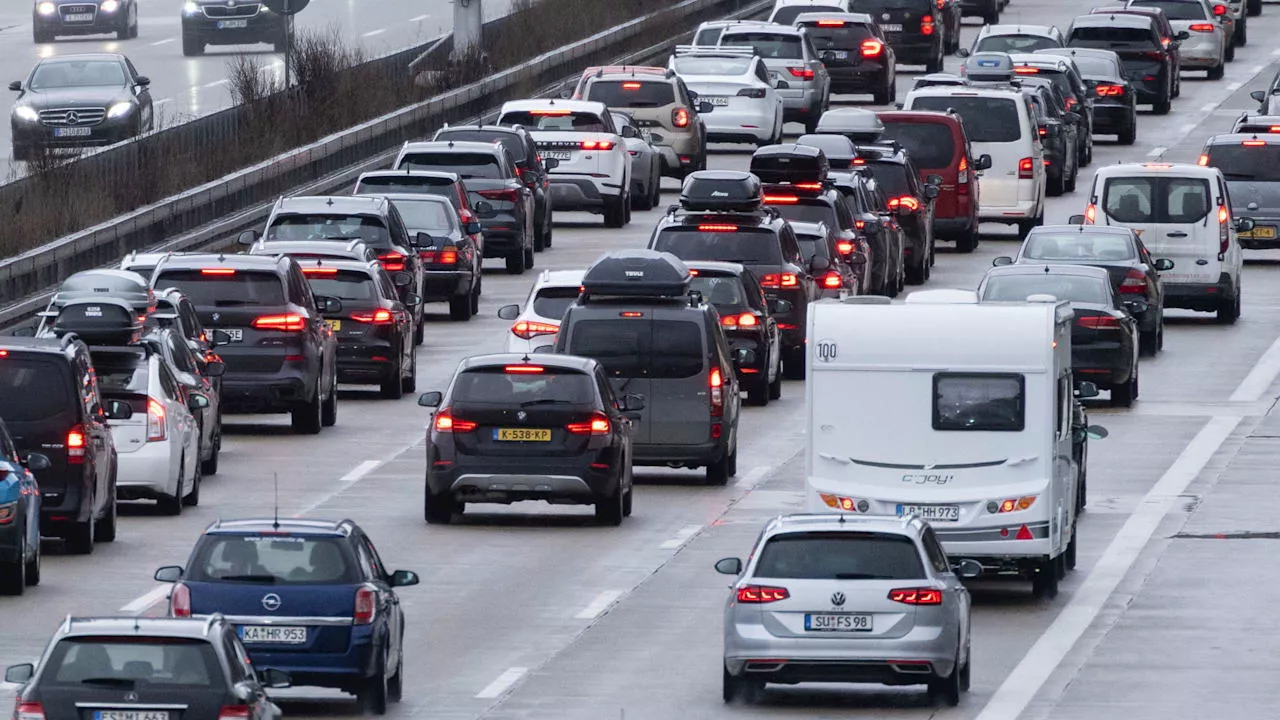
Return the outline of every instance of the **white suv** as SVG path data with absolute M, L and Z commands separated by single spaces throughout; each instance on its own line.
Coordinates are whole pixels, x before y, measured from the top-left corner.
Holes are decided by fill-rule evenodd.
M 554 211 L 584 211 L 603 214 L 606 227 L 621 228 L 630 221 L 631 158 L 623 138 L 632 135 L 631 128 L 617 129 L 606 106 L 599 102 L 547 99 L 509 101 L 503 105 L 496 125 L 520 125 L 529 130 L 542 157 L 559 162 L 549 173 L 550 187 Z
M 499 308 L 498 315 L 501 319 L 515 320 L 507 336 L 506 353 L 518 353 L 551 352 L 555 345 L 561 321 L 567 308 L 577 300 L 580 294 L 585 269 L 545 270 L 536 280 L 524 305 L 509 305 Z

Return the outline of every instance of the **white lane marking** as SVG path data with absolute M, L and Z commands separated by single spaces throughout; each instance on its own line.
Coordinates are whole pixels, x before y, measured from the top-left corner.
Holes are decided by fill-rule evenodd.
M 175 38 L 169 38 L 161 40 L 148 44 L 151 46 L 159 46 L 174 42 L 175 42 Z
M 363 33 L 362 37 L 368 38 L 369 37 L 373 37 L 382 34 L 386 32 L 386 28 L 380 28 L 382 29 L 377 29 Z
M 1202 428 L 1147 494 L 1112 541 L 1071 600 L 1008 676 L 975 720 L 1016 720 L 1097 616 L 1147 544 L 1171 507 L 1179 502 L 1179 497 L 1199 474 L 1241 422 L 1239 417 L 1215 416 Z M 1280 338 L 1276 339 L 1230 396 L 1233 401 L 1247 402 L 1258 401 L 1280 374 Z
M 382 461 L 372 460 L 366 460 L 342 477 L 339 481 L 341 483 L 352 483 L 357 481 L 380 465 Z
M 1202 106 L 1201 113 L 1208 114 L 1212 113 L 1216 110 L 1220 103 L 1214 102 L 1209 102 Z
M 1232 82 L 1227 85 L 1226 88 L 1228 92 L 1235 92 L 1243 86 L 1243 83 L 1239 82 Z M 1254 75 L 1261 70 L 1261 66 L 1259 66 L 1258 70 L 1254 71 Z
M 1198 123 L 1188 123 L 1182 126 L 1181 131 L 1184 136 L 1195 130 L 1198 127 Z
M 1163 146 L 1159 146 L 1154 148 L 1146 154 L 1148 158 L 1157 158 L 1161 156 L 1165 151 L 1166 153 L 1167 148 Z
M 497 678 L 487 686 L 474 696 L 479 699 L 491 699 L 496 698 L 508 690 L 527 672 L 527 668 L 521 667 L 511 667 L 505 671 Z
M 1251 67 L 1249 71 L 1250 76 L 1256 75 L 1260 73 L 1266 69 L 1266 65 L 1259 64 Z
M 734 480 L 733 485 L 750 489 L 756 485 L 769 473 L 772 468 L 768 466 L 758 466 L 753 468 L 744 475 L 740 476 Z
M 225 78 L 223 79 L 205 84 L 201 87 L 208 88 L 212 88 L 228 84 L 229 80 Z
M 427 19 L 431 17 L 430 14 L 423 14 L 409 19 L 409 22 L 419 22 Z
M 172 585 L 164 584 L 152 588 L 151 590 L 126 604 L 119 609 L 120 612 L 132 615 L 138 614 L 148 609 L 160 601 L 168 597 Z
M 154 101 L 153 105 L 158 106 L 173 102 L 173 98 L 162 98 Z
M 339 486 L 294 515 L 295 518 L 301 517 L 321 506 L 347 490 L 353 485 L 361 480 L 369 473 L 384 463 L 379 460 L 366 460 L 339 479 Z
M 623 591 L 619 590 L 610 590 L 599 593 L 583 610 L 576 614 L 575 618 L 582 620 L 589 620 L 597 617 L 611 606 L 623 595 Z
M 659 544 L 661 549 L 675 549 L 682 546 L 702 529 L 703 525 L 688 525 L 677 532 L 676 536 Z

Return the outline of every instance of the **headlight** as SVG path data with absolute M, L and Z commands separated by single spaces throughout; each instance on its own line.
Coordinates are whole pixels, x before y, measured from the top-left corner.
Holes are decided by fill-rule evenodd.
M 56 11 L 56 5 L 52 2 L 42 2 L 37 5 L 37 12 L 42 15 L 53 15 Z
M 35 122 L 39 120 L 39 115 L 34 109 L 28 106 L 16 106 L 13 111 L 14 116 L 22 120 L 30 122 Z
M 107 113 L 107 117 L 110 118 L 122 117 L 130 113 L 133 108 L 133 104 L 129 102 L 122 102 L 114 104 L 110 107 Z
M 102 11 L 108 13 L 116 11 L 119 6 L 119 0 L 103 0 L 100 7 Z
M 188 15 L 193 15 L 199 12 L 199 6 L 195 2 L 187 1 L 184 6 L 184 13 Z

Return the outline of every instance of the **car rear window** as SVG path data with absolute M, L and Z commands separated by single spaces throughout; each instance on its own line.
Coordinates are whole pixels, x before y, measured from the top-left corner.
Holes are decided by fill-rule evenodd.
M 1266 144 L 1253 146 L 1220 144 L 1210 146 L 1207 153 L 1209 166 L 1219 168 L 1228 181 L 1250 181 L 1273 182 L 1280 181 L 1280 144 Z
M 775 579 L 822 580 L 912 580 L 925 578 L 924 567 L 919 550 L 911 538 L 893 533 L 851 532 L 800 532 L 777 535 L 769 539 L 761 550 L 759 558 L 752 576 Z
M 453 182 L 442 178 L 414 178 L 407 176 L 376 176 L 361 179 L 357 186 L 354 194 L 359 195 L 402 193 L 415 193 L 434 194 L 457 193 L 453 188 Z
M 605 128 L 601 117 L 593 113 L 568 111 L 548 110 L 546 111 L 516 111 L 503 114 L 497 123 L 504 125 L 520 125 L 526 128 L 545 131 L 603 132 Z
M 819 12 L 840 13 L 844 10 L 837 6 L 805 5 L 795 5 L 776 8 L 770 19 L 771 23 L 786 25 L 792 25 L 797 17 L 802 14 Z
M 662 81 L 618 80 L 595 80 L 588 85 L 586 99 L 590 101 L 601 102 L 611 108 L 650 108 L 667 106 L 676 103 L 674 88 L 670 82 Z
M 149 386 L 149 363 L 141 353 L 116 353 L 96 350 L 91 354 L 100 392 L 107 397 L 122 395 L 145 394 Z
M 1103 209 L 1107 216 L 1119 222 L 1130 223 L 1175 223 L 1180 224 L 1197 223 L 1205 218 L 1211 206 L 1209 182 L 1205 179 L 1181 177 L 1117 177 L 1107 179 L 1103 196 Z
M 837 212 L 830 204 L 820 201 L 802 201 L 793 204 L 779 205 L 771 205 L 783 218 L 791 222 L 808 223 L 825 223 L 830 227 L 837 227 Z
M 1130 45 L 1155 45 L 1154 36 L 1151 30 L 1142 28 L 1122 27 L 1091 26 L 1073 28 L 1068 41 L 1069 46 L 1079 43 L 1094 43 L 1104 46 L 1108 46 L 1112 43 Z
M 1040 49 L 1061 47 L 1059 43 L 1048 37 L 1037 35 L 1024 35 L 1010 34 L 1008 35 L 990 35 L 979 40 L 974 52 L 1031 53 Z
M 270 305 L 278 306 L 286 303 L 282 280 L 275 273 L 237 270 L 230 274 L 207 274 L 201 270 L 162 271 L 156 283 L 158 287 L 176 287 L 198 307 L 222 307 Z
M 9 423 L 30 422 L 54 418 L 66 412 L 73 407 L 75 402 L 68 387 L 67 368 L 59 363 L 30 356 L 19 355 L 12 352 L 0 359 L 0 417 Z
M 580 295 L 580 289 L 576 287 L 544 287 L 538 291 L 533 300 L 533 309 L 538 316 L 546 318 L 561 319 L 570 305 L 574 303 Z
M 653 249 L 664 252 L 669 252 L 686 261 L 714 261 L 735 262 L 750 265 L 782 265 L 780 242 L 776 234 L 768 230 L 740 229 L 735 232 L 704 232 L 694 228 L 671 228 L 660 231 L 654 243 Z M 777 206 L 781 209 L 789 209 L 797 206 Z
M 885 131 L 885 139 L 895 140 L 905 147 L 918 167 L 924 169 L 942 169 L 951 167 L 955 158 L 955 144 L 951 127 L 939 122 L 884 121 Z
M 1120 79 L 1122 70 L 1114 63 L 1103 58 L 1078 56 L 1071 56 L 1082 77 L 1093 79 L 1101 79 L 1116 80 Z
M 889 162 L 873 162 L 868 164 L 874 178 L 880 185 L 884 193 L 889 197 L 893 198 L 913 195 L 914 191 L 908 176 L 909 171 L 905 165 Z
M 811 258 L 816 257 L 829 259 L 831 256 L 829 239 L 822 236 L 808 235 L 797 233 L 797 239 L 802 255 L 806 258 Z
M 1123 261 L 1136 259 L 1136 251 L 1128 236 L 1114 233 L 1089 233 L 1081 232 L 1057 233 L 1046 232 L 1030 234 L 1020 256 L 1024 259 L 1053 261 L 1106 260 Z
M 852 0 L 849 11 L 857 13 L 863 12 L 872 13 L 883 10 L 931 10 L 934 6 L 933 0 Z
M 365 272 L 350 270 L 341 270 L 333 274 L 317 274 L 316 269 L 306 268 L 304 272 L 314 295 L 336 298 L 340 300 L 359 300 L 370 301 L 379 299 L 379 294 L 373 277 Z
M 1016 142 L 1022 137 L 1017 104 L 1012 98 L 951 95 L 914 97 L 909 109 L 943 111 L 953 108 L 961 117 L 970 140 L 974 142 Z
M 748 304 L 741 279 L 736 276 L 717 276 L 700 273 L 691 282 L 690 289 L 701 293 L 704 299 L 709 303 L 719 306 L 744 306 Z
M 997 431 L 1014 432 L 1023 430 L 1025 426 L 1024 380 L 1022 375 L 1015 374 L 951 373 L 939 373 L 934 376 L 933 429 L 943 431 Z
M 390 246 L 390 236 L 384 222 L 378 217 L 354 215 L 299 214 L 283 214 L 275 217 L 265 232 L 266 241 L 281 240 L 307 241 L 312 240 L 337 240 L 346 241 L 358 239 L 375 248 L 385 248 Z
M 503 179 L 503 170 L 498 158 L 494 155 L 485 153 L 441 152 L 407 154 L 401 159 L 398 169 L 421 170 L 431 170 L 457 173 L 463 179 Z
M 1032 294 L 1049 294 L 1060 300 L 1083 303 L 1111 305 L 1109 281 L 1099 278 L 1037 272 L 1033 274 L 1013 274 L 990 277 L 984 287 L 983 300 L 1023 302 Z
M 435 139 L 440 141 L 475 142 L 489 143 L 500 142 L 510 153 L 517 164 L 526 160 L 527 148 L 522 136 L 507 132 L 494 132 L 479 130 L 445 129 L 438 133 Z
M 507 373 L 503 366 L 469 370 L 460 374 L 455 382 L 450 394 L 452 403 L 480 404 L 509 406 L 522 406 L 542 400 L 553 400 L 585 405 L 595 404 L 596 392 L 591 376 L 575 370 L 533 365 L 523 365 L 518 373 Z M 542 368 L 537 372 L 528 372 L 532 368 Z
M 850 50 L 859 48 L 863 41 L 873 36 L 869 28 L 863 25 L 851 23 L 845 23 L 841 25 L 828 24 L 820 25 L 816 22 L 806 21 L 803 25 L 815 47 L 818 51 L 829 50 Z
M 1158 8 L 1164 11 L 1166 18 L 1171 21 L 1186 20 L 1203 20 L 1208 18 L 1205 8 L 1200 0 L 1132 0 L 1128 7 L 1135 7 Z
M 40 686 L 119 686 L 121 691 L 150 686 L 188 686 L 223 689 L 225 683 L 219 660 L 210 642 L 202 639 L 173 637 L 151 637 L 132 635 L 125 637 L 76 637 L 63 639 L 57 643 L 45 665 L 40 682 Z
M 279 535 L 264 536 L 208 534 L 199 545 L 196 555 L 185 576 L 192 581 L 268 584 L 346 584 L 358 582 L 359 574 L 340 538 Z
M 391 201 L 393 205 L 399 212 L 406 228 L 413 232 L 419 231 L 446 234 L 457 227 L 457 217 L 456 212 L 447 201 L 423 198 L 417 199 L 398 198 Z
M 681 75 L 725 75 L 729 76 L 744 75 L 750 70 L 752 61 L 750 58 L 682 57 L 676 57 L 675 62 L 675 71 Z
M 743 46 L 754 47 L 761 58 L 768 59 L 803 59 L 803 50 L 801 38 L 796 35 L 761 32 L 724 34 L 719 41 L 721 46 L 739 47 Z
M 696 35 L 693 42 L 694 46 L 712 46 L 716 45 L 724 29 L 723 27 L 713 27 L 700 30 Z
M 640 318 L 585 320 L 573 324 L 569 354 L 594 358 L 602 364 L 610 377 L 623 378 L 639 377 L 654 379 L 666 379 L 691 377 L 701 372 L 704 364 L 703 337 L 701 326 L 693 322 Z

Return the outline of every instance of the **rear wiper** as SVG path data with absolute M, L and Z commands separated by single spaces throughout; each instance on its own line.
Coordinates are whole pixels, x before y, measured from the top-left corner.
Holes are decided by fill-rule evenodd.
M 571 401 L 562 399 L 545 398 L 543 399 L 539 399 L 521 402 L 519 407 L 528 407 L 537 405 L 558 404 L 575 404 Z
M 268 574 L 246 574 L 244 575 L 233 575 L 219 576 L 215 579 L 223 581 L 248 582 L 265 583 L 276 583 L 278 579 L 276 576 Z
M 1224 176 L 1228 179 L 1254 179 L 1257 177 L 1255 174 L 1230 172 L 1223 172 Z
M 250 304 L 250 301 L 242 299 L 219 299 L 214 302 L 216 307 L 243 306 Z
M 881 575 L 862 573 L 835 573 L 835 579 L 840 580 L 858 580 L 881 579 L 891 579 L 890 577 Z
M 94 678 L 87 678 L 80 681 L 83 684 L 89 684 L 112 685 L 133 688 L 136 684 L 136 680 L 132 678 L 106 677 L 96 677 Z

